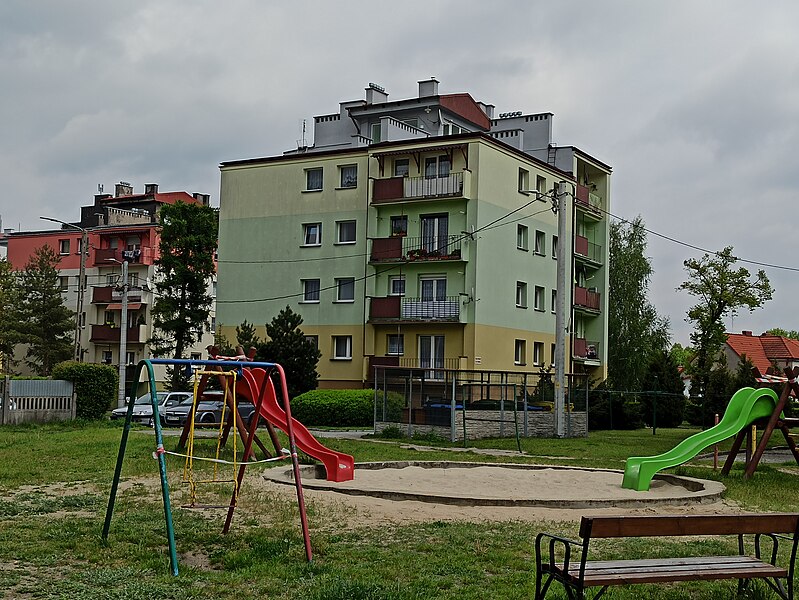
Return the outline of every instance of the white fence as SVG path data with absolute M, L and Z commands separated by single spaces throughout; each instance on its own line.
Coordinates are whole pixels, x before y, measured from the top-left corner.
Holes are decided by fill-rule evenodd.
M 75 418 L 76 410 L 76 398 L 72 382 L 59 380 L 13 380 L 6 378 L 0 384 L 0 424 L 16 424 L 62 420 L 71 420 Z

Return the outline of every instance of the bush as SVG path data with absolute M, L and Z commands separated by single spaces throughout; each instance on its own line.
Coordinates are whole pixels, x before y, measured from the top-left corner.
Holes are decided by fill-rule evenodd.
M 606 429 L 625 430 L 637 429 L 643 427 L 643 420 L 641 414 L 641 406 L 634 395 L 626 395 L 622 392 L 608 390 L 600 388 L 593 390 L 589 393 L 588 413 L 588 420 L 589 430 L 602 430 Z
M 69 361 L 65 361 L 55 366 L 52 372 L 52 378 L 70 381 L 74 383 L 74 390 L 77 395 L 76 410 L 76 418 L 89 420 L 103 418 L 117 397 L 118 385 L 118 372 L 113 366 Z
M 677 427 L 681 425 L 685 417 L 686 407 L 686 398 L 681 394 L 676 394 L 660 393 L 662 394 L 646 395 L 641 398 L 641 406 L 642 416 L 647 426 L 652 426 L 653 417 L 655 418 L 655 427 L 672 428 Z
M 374 422 L 374 389 L 355 389 L 353 390 L 312 390 L 298 396 L 291 400 L 292 416 L 307 426 L 372 426 Z M 387 398 L 386 420 L 399 420 L 404 406 L 404 399 L 401 394 L 394 392 L 389 392 Z M 382 403 L 382 394 L 378 394 L 378 401 Z

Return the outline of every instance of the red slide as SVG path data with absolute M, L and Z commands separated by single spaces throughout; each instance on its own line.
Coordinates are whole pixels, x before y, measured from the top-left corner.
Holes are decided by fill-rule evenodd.
M 296 445 L 300 450 L 324 464 L 328 481 L 340 482 L 352 480 L 354 476 L 354 460 L 352 456 L 331 450 L 321 444 L 308 430 L 302 423 L 292 417 L 291 422 Z M 237 394 L 255 404 L 258 400 L 261 385 L 266 384 L 260 415 L 265 419 L 285 432 L 288 432 L 288 422 L 286 413 L 277 401 L 274 387 L 271 380 L 267 378 L 265 370 L 261 368 L 243 369 L 244 377 L 237 382 Z

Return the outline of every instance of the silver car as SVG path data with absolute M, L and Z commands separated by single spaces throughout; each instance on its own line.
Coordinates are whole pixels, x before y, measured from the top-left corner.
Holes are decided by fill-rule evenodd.
M 134 401 L 133 415 L 132 418 L 133 422 L 144 424 L 151 427 L 154 425 L 153 412 L 151 399 L 149 393 L 141 396 Z M 192 398 L 192 394 L 188 392 L 157 392 L 158 406 L 159 415 L 162 425 L 164 424 L 164 416 L 168 408 L 180 404 L 183 400 Z M 127 411 L 127 407 L 123 407 L 112 410 L 111 415 L 112 420 L 125 418 Z

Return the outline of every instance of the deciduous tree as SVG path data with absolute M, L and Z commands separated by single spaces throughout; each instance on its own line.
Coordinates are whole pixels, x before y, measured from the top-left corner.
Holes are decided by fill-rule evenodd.
M 15 346 L 19 338 L 18 326 L 19 322 L 19 300 L 17 276 L 6 259 L 0 259 L 0 372 L 6 372 L 10 367 Z

